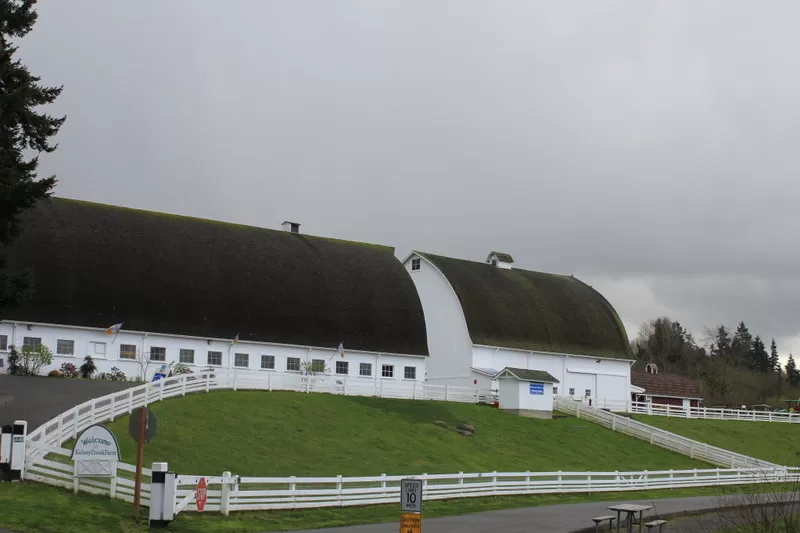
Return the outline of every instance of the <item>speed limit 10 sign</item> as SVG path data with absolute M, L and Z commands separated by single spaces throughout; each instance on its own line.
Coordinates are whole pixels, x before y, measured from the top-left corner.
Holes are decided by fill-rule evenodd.
M 403 479 L 401 482 L 401 512 L 406 513 L 421 513 L 422 507 L 422 481 L 414 479 Z

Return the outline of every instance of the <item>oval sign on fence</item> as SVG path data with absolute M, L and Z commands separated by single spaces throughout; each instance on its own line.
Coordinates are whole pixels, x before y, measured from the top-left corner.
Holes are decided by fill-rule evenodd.
M 196 505 L 197 511 L 202 512 L 204 508 L 207 501 L 207 484 L 205 478 L 201 477 L 198 483 L 195 496 Z

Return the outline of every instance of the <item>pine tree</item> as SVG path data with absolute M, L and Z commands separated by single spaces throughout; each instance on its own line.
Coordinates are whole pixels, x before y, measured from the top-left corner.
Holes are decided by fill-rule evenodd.
M 57 134 L 66 117 L 57 118 L 34 111 L 39 106 L 51 103 L 60 95 L 63 87 L 44 87 L 39 84 L 40 78 L 31 74 L 25 65 L 13 57 L 18 49 L 10 40 L 22 38 L 31 31 L 38 15 L 31 9 L 36 0 L 0 0 L 0 247 L 8 246 L 19 233 L 18 218 L 22 211 L 31 207 L 39 200 L 48 196 L 56 183 L 54 176 L 39 179 L 37 175 L 38 155 L 26 160 L 24 152 L 29 151 L 50 153 L 57 147 L 50 144 L 50 138 Z M 7 271 L 5 258 L 0 255 L 0 315 L 23 298 L 28 287 L 28 279 L 22 274 Z
M 756 371 L 763 373 L 769 372 L 771 368 L 770 357 L 763 342 L 759 336 L 756 336 L 752 344 L 751 359 L 751 368 Z
M 800 380 L 800 373 L 799 373 L 795 362 L 792 355 L 790 354 L 785 368 L 787 381 L 793 386 L 796 386 Z
M 769 361 L 770 369 L 777 373 L 778 375 L 782 375 L 782 369 L 780 363 L 779 356 L 776 343 L 774 339 L 772 339 L 771 343 Z
M 733 364 L 746 366 L 752 369 L 755 369 L 753 358 L 753 338 L 743 320 L 739 324 L 731 342 L 731 357 Z

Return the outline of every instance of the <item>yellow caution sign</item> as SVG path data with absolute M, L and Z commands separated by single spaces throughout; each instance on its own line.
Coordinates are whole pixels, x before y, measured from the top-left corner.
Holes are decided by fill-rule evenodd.
M 401 513 L 400 518 L 400 533 L 421 533 L 421 514 L 417 513 Z

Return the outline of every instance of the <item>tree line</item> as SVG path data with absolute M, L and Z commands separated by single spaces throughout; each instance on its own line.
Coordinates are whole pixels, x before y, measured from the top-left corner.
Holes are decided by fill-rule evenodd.
M 730 404 L 764 403 L 771 400 L 778 400 L 781 394 L 797 394 L 792 390 L 800 386 L 800 372 L 791 353 L 786 364 L 781 364 L 777 345 L 774 339 L 769 340 L 769 347 L 759 335 L 753 335 L 744 322 L 740 322 L 732 333 L 726 325 L 720 325 L 705 331 L 703 342 L 698 343 L 680 323 L 667 317 L 660 317 L 643 323 L 637 336 L 632 342 L 632 349 L 639 366 L 653 361 L 663 371 L 687 376 L 695 380 L 707 404 L 713 403 Z

